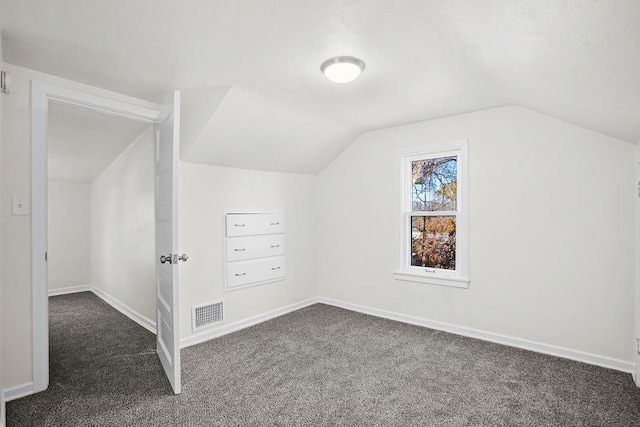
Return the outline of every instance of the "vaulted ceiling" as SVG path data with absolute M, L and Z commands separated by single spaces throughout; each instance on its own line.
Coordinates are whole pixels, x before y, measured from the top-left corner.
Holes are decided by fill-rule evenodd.
M 256 169 L 317 174 L 358 135 L 368 130 L 506 105 L 519 105 L 634 144 L 640 140 L 640 0 L 320 0 L 229 1 L 215 0 L 96 0 L 92 1 L 0 0 L 0 21 L 5 62 L 63 77 L 161 104 L 170 89 L 183 91 L 183 158 L 189 161 Z M 348 84 L 331 83 L 318 70 L 322 61 L 336 55 L 355 55 L 367 63 L 360 79 Z

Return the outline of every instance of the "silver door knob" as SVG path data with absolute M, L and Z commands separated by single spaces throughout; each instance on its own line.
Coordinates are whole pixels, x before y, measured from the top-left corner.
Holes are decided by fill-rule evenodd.
M 163 264 L 167 262 L 171 264 L 172 262 L 172 254 L 167 255 L 169 256 L 162 255 L 160 258 L 160 262 Z
M 180 261 L 186 262 L 188 260 L 188 256 L 185 254 L 183 254 L 179 256 L 178 259 Z

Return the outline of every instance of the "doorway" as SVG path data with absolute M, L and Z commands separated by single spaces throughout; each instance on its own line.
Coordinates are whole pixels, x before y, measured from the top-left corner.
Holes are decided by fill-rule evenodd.
M 73 105 L 52 103 L 49 107 L 48 134 L 48 195 L 47 212 L 48 220 L 47 281 L 50 296 L 84 291 L 91 291 L 155 334 L 155 291 L 154 178 L 153 127 L 145 123 L 109 115 Z
M 177 253 L 177 223 L 174 219 L 177 212 L 177 172 L 179 133 L 179 111 L 180 99 L 179 92 L 174 93 L 170 102 L 160 109 L 152 109 L 68 89 L 32 80 L 31 95 L 32 133 L 32 322 L 33 336 L 33 392 L 46 390 L 49 381 L 48 296 L 47 262 L 48 254 L 47 230 L 48 222 L 47 199 L 48 177 L 48 159 L 47 136 L 50 105 L 57 104 L 78 107 L 120 118 L 137 121 L 154 127 L 155 189 L 154 193 L 156 242 L 156 297 L 157 353 L 175 393 L 180 393 L 180 350 L 179 346 L 177 266 L 173 263 L 160 263 L 158 253 Z

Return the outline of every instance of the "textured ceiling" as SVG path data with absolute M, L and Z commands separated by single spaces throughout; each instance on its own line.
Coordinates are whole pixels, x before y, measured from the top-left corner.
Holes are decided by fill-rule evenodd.
M 640 9 L 639 0 L 401 0 L 323 0 L 226 1 L 216 0 L 96 0 L 89 2 L 30 0 L 0 0 L 4 61 L 159 103 L 172 88 L 183 90 L 183 157 L 189 160 L 239 167 L 312 173 L 319 172 L 360 133 L 368 130 L 505 105 L 520 105 L 634 144 L 640 140 Z M 368 64 L 360 79 L 346 86 L 329 82 L 319 73 L 320 62 L 334 55 L 354 55 Z

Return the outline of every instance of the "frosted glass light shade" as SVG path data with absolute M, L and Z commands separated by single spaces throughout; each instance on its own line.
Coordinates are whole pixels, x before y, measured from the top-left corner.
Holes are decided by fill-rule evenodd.
M 326 77 L 330 80 L 337 83 L 344 83 L 352 81 L 359 76 L 365 67 L 364 62 L 358 58 L 346 56 L 341 56 L 328 59 L 321 64 L 321 70 Z

